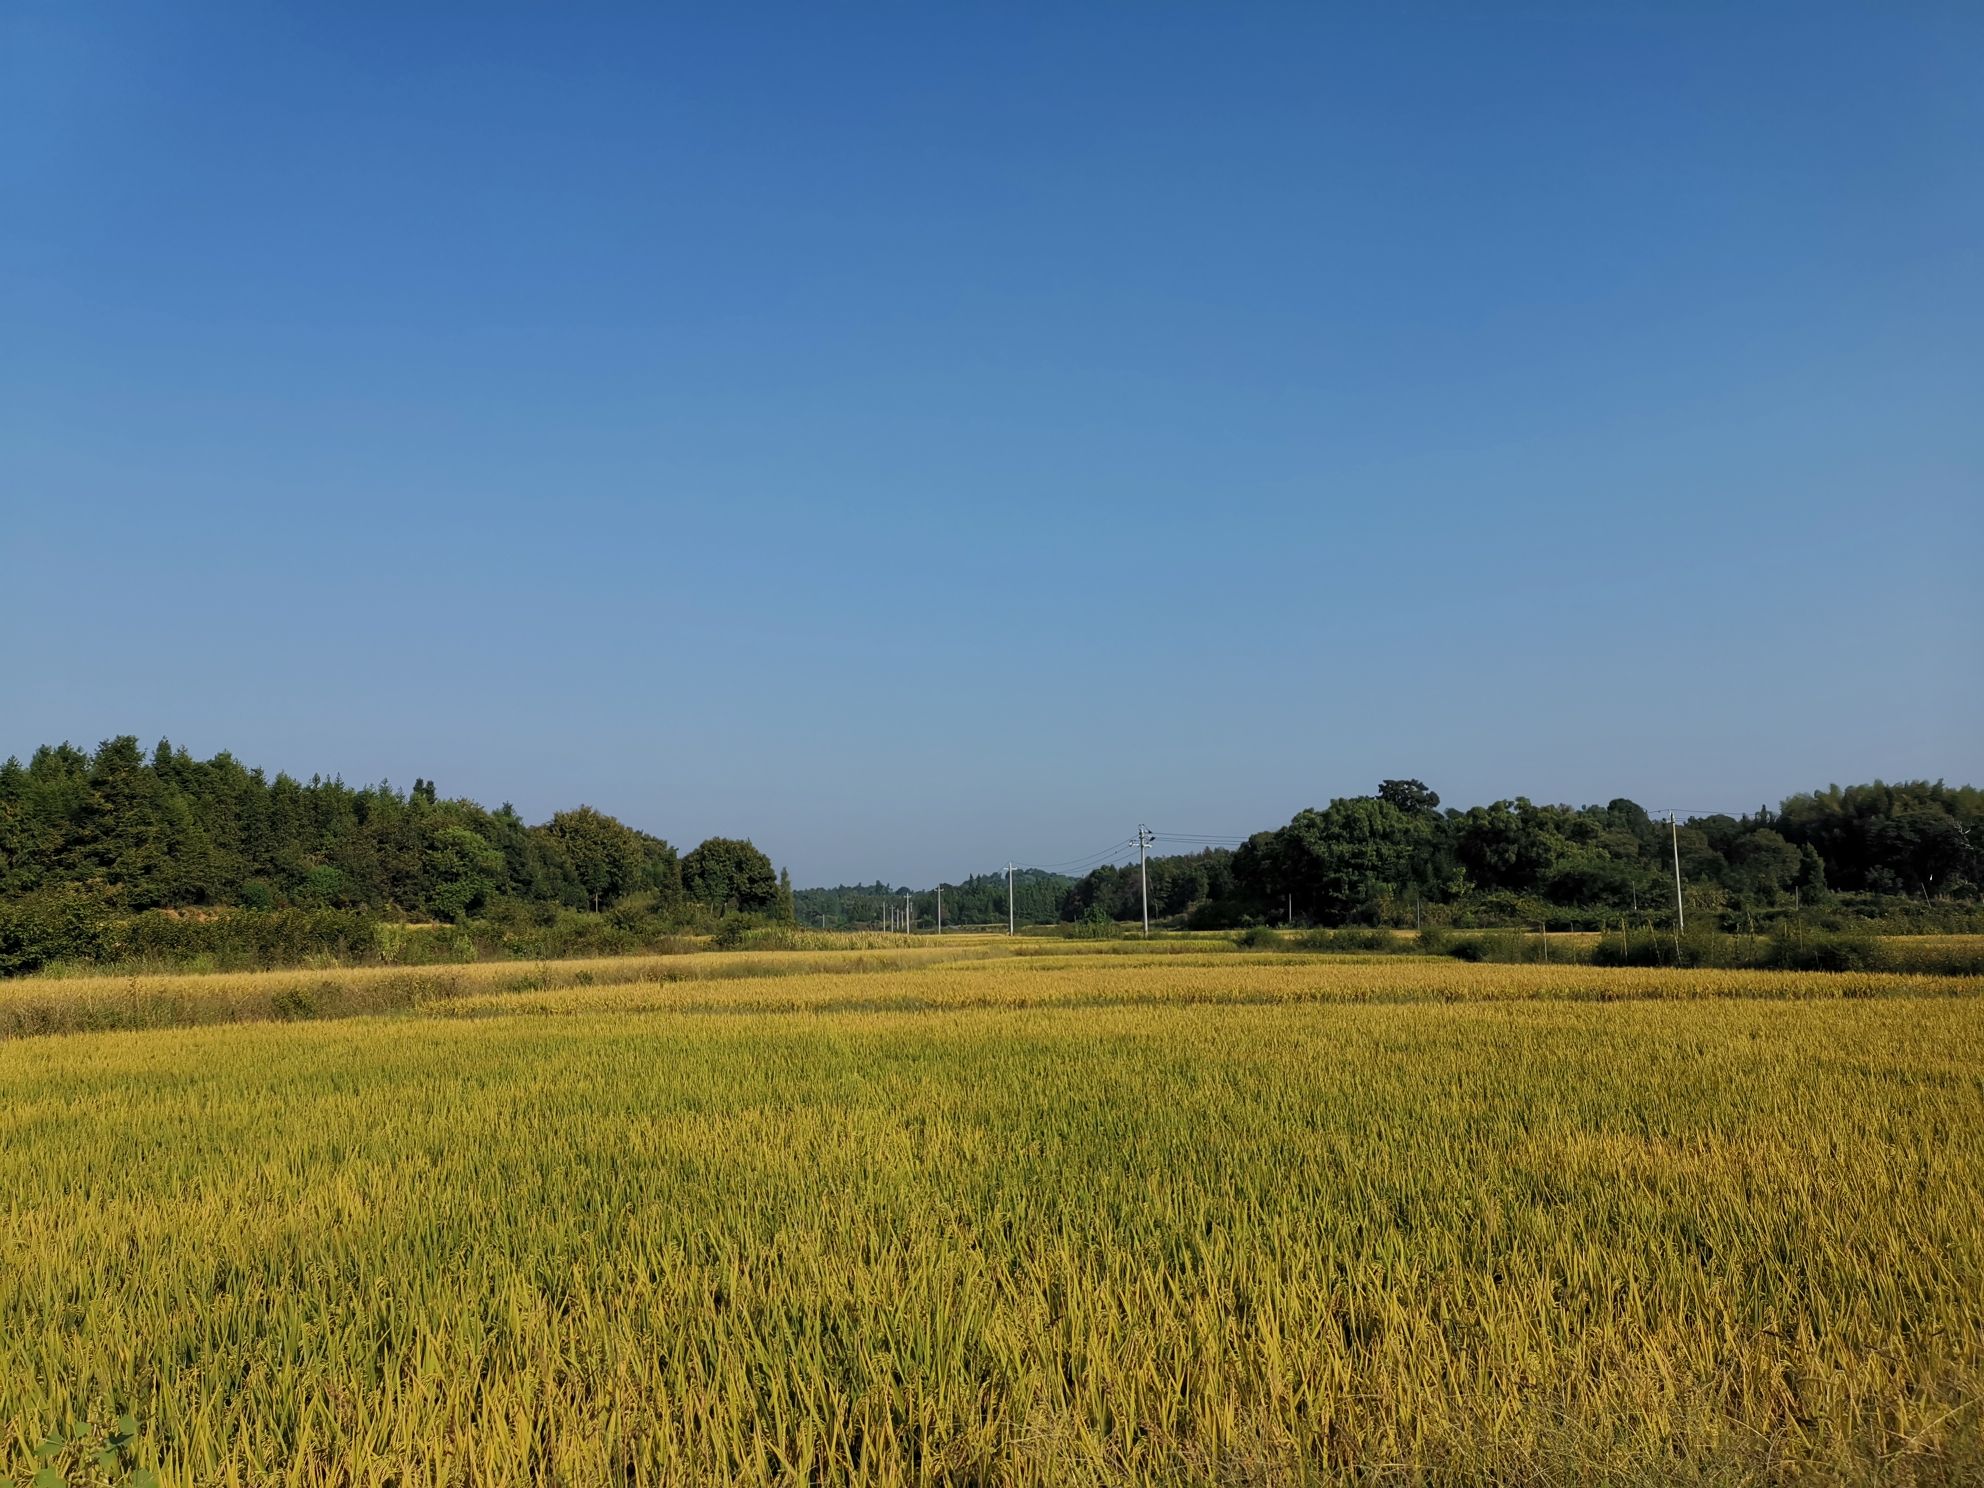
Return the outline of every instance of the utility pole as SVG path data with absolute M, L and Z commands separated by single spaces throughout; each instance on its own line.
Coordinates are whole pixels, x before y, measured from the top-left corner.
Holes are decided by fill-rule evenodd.
M 1685 916 L 1682 892 L 1682 882 L 1680 861 L 1678 847 L 1678 826 L 1675 813 L 1670 810 L 1670 830 L 1672 838 L 1677 917 L 1677 931 L 1685 930 Z
M 1007 869 L 1008 883 L 1009 936 L 1015 934 L 1014 881 L 1014 866 L 1010 861 Z
M 913 936 L 914 930 L 913 897 L 912 892 L 906 891 L 904 897 L 904 934 Z
M 1680 862 L 1678 848 L 1678 826 L 1675 812 L 1670 810 L 1670 830 L 1672 842 L 1675 885 L 1677 920 L 1675 935 L 1676 966 L 1681 964 L 1681 941 L 1685 926 L 1685 916 Z
M 941 883 L 937 886 L 936 895 L 936 933 L 940 936 L 943 932 L 942 905 L 942 887 Z
M 1143 935 L 1147 939 L 1149 934 L 1148 886 L 1147 859 L 1148 847 L 1154 843 L 1154 833 L 1141 823 L 1138 830 L 1138 842 L 1140 853 L 1140 872 L 1142 887 Z

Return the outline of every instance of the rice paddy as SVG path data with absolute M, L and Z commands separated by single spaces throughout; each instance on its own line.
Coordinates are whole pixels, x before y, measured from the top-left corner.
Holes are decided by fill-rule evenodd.
M 1922 975 L 1623 970 L 1380 957 L 1368 962 L 1189 948 L 1159 955 L 1035 945 L 1019 956 L 985 938 L 952 945 L 428 970 L 324 973 L 0 983 L 0 1030 L 95 1029 L 0 1040 L 0 1470 L 21 1483 L 378 1484 L 1946 1483 L 1984 1474 L 1984 983 Z M 276 1007 L 298 985 L 319 1001 Z

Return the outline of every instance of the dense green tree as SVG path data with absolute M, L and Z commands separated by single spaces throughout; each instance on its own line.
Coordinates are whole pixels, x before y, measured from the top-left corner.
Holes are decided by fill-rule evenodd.
M 681 867 L 683 887 L 689 899 L 718 911 L 770 912 L 776 910 L 778 899 L 778 880 L 770 860 L 748 840 L 710 838 L 684 856 Z
M 1305 809 L 1277 834 L 1284 891 L 1292 897 L 1295 913 L 1338 920 L 1369 905 L 1401 896 L 1412 880 L 1412 866 L 1430 841 L 1435 827 L 1431 806 L 1418 804 L 1413 793 L 1407 792 L 1410 807 L 1377 797 L 1340 798 L 1323 811 Z
M 572 810 L 556 813 L 540 831 L 555 845 L 575 876 L 591 909 L 598 911 L 612 904 L 640 882 L 649 858 L 637 833 L 614 818 L 583 804 Z
M 1431 818 L 1440 805 L 1440 797 L 1422 782 L 1415 779 L 1387 780 L 1381 783 L 1377 795 L 1378 799 L 1410 815 Z
M 428 852 L 434 884 L 428 900 L 443 918 L 459 922 L 481 912 L 500 886 L 505 870 L 503 854 L 468 827 L 454 826 L 438 831 Z
M 1798 880 L 1802 864 L 1801 852 L 1773 829 L 1766 827 L 1740 833 L 1730 839 L 1723 855 L 1727 864 L 1723 877 L 1725 885 L 1748 902 L 1767 904 L 1777 902 L 1787 894 Z
M 657 905 L 664 908 L 678 903 L 684 898 L 680 857 L 675 848 L 663 839 L 644 833 L 637 833 L 642 853 L 641 885 L 654 896 Z

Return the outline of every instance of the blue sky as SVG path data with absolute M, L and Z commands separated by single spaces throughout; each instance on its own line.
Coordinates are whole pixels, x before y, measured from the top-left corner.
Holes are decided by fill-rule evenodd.
M 293 772 L 413 780 L 541 816 L 582 799 L 686 845 L 715 832 L 751 835 L 802 881 L 950 879 L 997 863 L 1069 859 L 1134 831 L 1245 832 L 1393 775 L 1419 775 L 1456 805 L 1508 795 L 1738 809 L 1838 779 L 1984 776 L 1984 10 L 1974 6 L 216 6 L 15 4 L 0 31 L 0 754 L 131 731 Z

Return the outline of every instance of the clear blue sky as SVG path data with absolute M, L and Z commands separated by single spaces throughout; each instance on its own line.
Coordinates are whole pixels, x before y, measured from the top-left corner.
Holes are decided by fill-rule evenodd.
M 802 881 L 950 879 L 997 863 L 1068 858 L 1133 831 L 1245 832 L 1397 774 L 1423 777 L 1455 805 L 1510 795 L 1723 809 L 1870 776 L 1984 776 L 1984 6 L 521 6 L 9 3 L 0 18 L 0 754 L 129 731 L 290 771 L 438 785 L 538 817 L 582 799 L 686 845 L 715 832 L 751 835 Z

